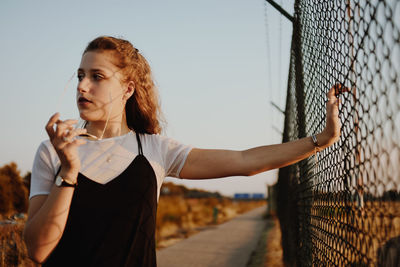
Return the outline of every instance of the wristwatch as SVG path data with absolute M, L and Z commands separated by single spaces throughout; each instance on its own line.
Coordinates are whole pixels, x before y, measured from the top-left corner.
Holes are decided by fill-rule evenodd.
M 55 180 L 55 182 L 56 186 L 61 187 L 74 187 L 74 189 L 77 185 L 77 182 L 74 183 L 68 180 L 63 178 L 59 175 L 58 174 Z

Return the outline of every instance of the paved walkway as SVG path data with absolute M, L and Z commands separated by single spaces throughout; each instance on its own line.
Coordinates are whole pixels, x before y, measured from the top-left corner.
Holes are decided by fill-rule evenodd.
M 266 210 L 266 206 L 263 206 L 235 218 L 225 223 L 203 231 L 162 250 L 157 251 L 157 263 L 158 267 L 245 267 L 251 255 L 257 244 L 262 231 L 266 223 L 262 216 Z

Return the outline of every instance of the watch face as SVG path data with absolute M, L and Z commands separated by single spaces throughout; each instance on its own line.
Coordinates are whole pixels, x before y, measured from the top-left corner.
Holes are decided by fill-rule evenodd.
M 61 186 L 62 182 L 62 178 L 59 176 L 57 176 L 55 183 L 57 186 Z

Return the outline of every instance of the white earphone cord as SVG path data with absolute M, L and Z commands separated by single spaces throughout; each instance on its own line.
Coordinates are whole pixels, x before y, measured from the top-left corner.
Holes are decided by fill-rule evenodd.
M 103 137 L 108 124 L 112 109 L 113 105 L 112 101 L 111 90 L 109 90 L 110 105 L 111 103 L 107 117 L 107 119 L 105 125 L 105 126 L 101 135 L 99 139 L 97 140 L 102 140 Z

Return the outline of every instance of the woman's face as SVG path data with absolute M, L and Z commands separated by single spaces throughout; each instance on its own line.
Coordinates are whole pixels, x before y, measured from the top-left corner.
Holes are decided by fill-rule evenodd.
M 127 88 L 121 81 L 123 77 L 120 69 L 113 64 L 113 52 L 102 51 L 100 52 L 93 51 L 91 52 L 86 52 L 82 57 L 79 69 L 78 70 L 77 103 L 81 119 L 88 121 L 106 121 L 108 116 L 110 116 L 110 121 L 119 120 L 124 112 Z

